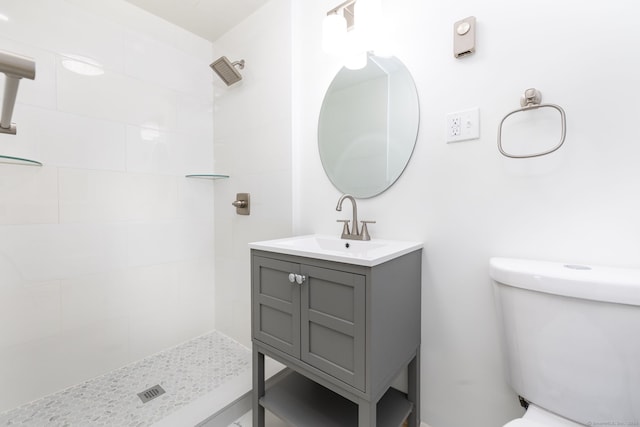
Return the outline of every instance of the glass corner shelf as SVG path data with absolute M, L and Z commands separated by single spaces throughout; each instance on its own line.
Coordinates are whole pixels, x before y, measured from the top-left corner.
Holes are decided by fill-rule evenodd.
M 224 179 L 229 178 L 229 175 L 215 174 L 190 174 L 184 176 L 187 178 L 208 179 L 213 180 Z
M 28 159 L 10 156 L 2 155 L 0 155 L 0 163 L 14 164 L 18 165 L 37 166 L 43 166 L 43 164 L 37 161 Z

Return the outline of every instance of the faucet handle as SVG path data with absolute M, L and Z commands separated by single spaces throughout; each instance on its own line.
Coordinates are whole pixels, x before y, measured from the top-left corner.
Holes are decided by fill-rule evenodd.
M 351 220 L 337 220 L 335 221 L 344 223 L 343 228 L 342 235 L 349 235 L 350 233 L 349 225 L 350 221 Z
M 362 226 L 361 232 L 362 240 L 367 240 L 365 241 L 371 240 L 371 236 L 370 236 L 368 231 L 367 224 L 374 223 L 376 223 L 376 221 L 363 220 L 362 222 L 361 220 Z

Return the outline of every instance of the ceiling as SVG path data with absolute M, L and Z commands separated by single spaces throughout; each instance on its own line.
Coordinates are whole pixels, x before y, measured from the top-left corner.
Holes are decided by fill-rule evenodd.
M 269 0 L 126 0 L 129 2 L 147 11 L 202 37 L 213 42 L 227 31 L 236 25 L 263 5 Z

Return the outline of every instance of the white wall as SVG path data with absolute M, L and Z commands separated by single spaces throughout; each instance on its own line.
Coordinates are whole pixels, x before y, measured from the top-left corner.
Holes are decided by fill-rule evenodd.
M 423 264 L 422 361 L 422 420 L 433 427 L 497 426 L 522 413 L 515 396 L 504 383 L 487 262 L 492 255 L 640 267 L 640 173 L 638 169 L 640 142 L 633 124 L 638 121 L 640 107 L 634 96 L 640 64 L 640 57 L 635 53 L 638 37 L 633 26 L 623 24 L 626 17 L 638 14 L 638 6 L 631 0 L 599 2 L 541 0 L 534 2 L 449 0 L 383 0 L 390 27 L 388 39 L 395 55 L 408 66 L 417 84 L 421 108 L 421 125 L 417 145 L 407 169 L 393 187 L 379 197 L 358 202 L 361 217 L 378 221 L 369 229 L 373 237 L 424 241 L 425 245 Z M 334 206 L 340 194 L 324 176 L 316 144 L 317 120 L 324 92 L 340 64 L 321 52 L 321 22 L 325 12 L 340 2 L 326 0 L 294 3 L 294 165 L 295 233 L 340 233 Z M 560 151 L 541 159 L 513 160 L 501 156 L 496 147 L 497 126 L 504 115 L 519 106 L 519 96 L 529 87 L 541 89 L 544 101 L 560 104 L 567 111 L 567 141 Z M 477 106 L 481 108 L 481 140 L 447 145 L 444 141 L 445 114 Z M 452 54 L 452 23 L 472 14 L 478 18 L 477 54 L 457 61 Z
M 9 22 L 0 21 L 0 48 L 36 58 L 36 81 L 21 81 L 14 118 L 18 128 L 18 136 L 0 135 L 0 154 L 33 158 L 44 163 L 42 168 L 0 164 L 0 411 L 128 363 L 208 331 L 214 327 L 213 210 L 213 182 L 186 179 L 183 174 L 213 171 L 213 158 L 211 44 L 121 1 L 75 0 L 33 0 L 26 2 L 0 0 L 0 13 L 9 16 Z M 73 74 L 60 65 L 65 54 L 84 55 L 104 64 L 105 74 L 96 78 Z M 140 134 L 150 130 L 157 138 L 148 142 Z
M 291 125 L 292 121 L 291 96 L 292 79 L 291 36 L 291 0 L 272 0 L 214 43 L 214 57 L 226 56 L 232 61 L 244 59 L 246 63 L 242 81 L 228 88 L 217 77 L 214 86 L 215 170 L 230 175 L 228 180 L 216 182 L 215 206 L 216 248 L 216 328 L 246 345 L 250 345 L 250 273 L 249 242 L 288 236 L 292 233 Z M 238 192 L 248 192 L 251 196 L 251 215 L 238 216 L 231 204 Z

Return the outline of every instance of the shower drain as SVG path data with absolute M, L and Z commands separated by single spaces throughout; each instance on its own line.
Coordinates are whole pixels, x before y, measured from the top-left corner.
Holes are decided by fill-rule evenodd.
M 159 385 L 154 385 L 148 389 L 141 392 L 137 394 L 143 403 L 146 403 L 165 393 L 165 390 Z

